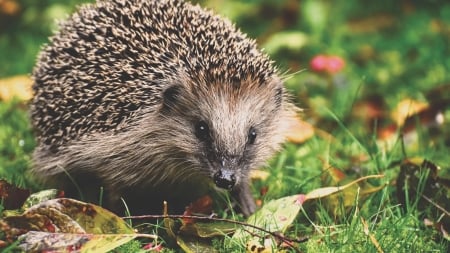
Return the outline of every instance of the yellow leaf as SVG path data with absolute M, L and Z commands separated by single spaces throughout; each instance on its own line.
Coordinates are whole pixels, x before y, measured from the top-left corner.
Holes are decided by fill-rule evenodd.
M 335 193 L 343 190 L 363 180 L 365 180 L 371 178 L 380 178 L 384 176 L 385 175 L 372 175 L 368 176 L 362 177 L 347 184 L 342 186 L 330 187 L 325 187 L 317 189 L 314 190 L 306 194 L 306 199 L 311 199 L 320 198 L 331 195 Z
M 295 143 L 302 143 L 314 136 L 314 128 L 312 125 L 305 121 L 303 121 L 297 117 L 294 117 L 289 123 L 287 132 L 286 133 L 286 137 L 288 141 Z
M 260 170 L 251 170 L 250 173 L 250 178 L 255 180 L 259 179 L 260 180 L 266 180 L 270 175 L 270 173 L 266 171 Z
M 289 196 L 267 202 L 264 206 L 248 218 L 246 222 L 255 226 L 271 231 L 283 232 L 290 226 L 297 216 L 305 199 L 305 195 L 301 194 Z M 232 237 L 233 240 L 240 241 L 246 241 L 250 238 L 258 234 L 261 236 L 265 233 L 255 228 L 239 228 Z
M 14 96 L 15 97 L 21 100 L 27 100 L 31 99 L 33 95 L 32 88 L 32 81 L 30 77 L 26 75 L 19 75 L 21 76 L 16 76 L 3 79 L 0 79 L 0 100 L 5 101 L 11 100 Z
M 246 252 L 249 253 L 259 253 L 264 250 L 265 250 L 265 247 L 262 245 L 261 244 L 257 238 L 252 238 L 254 239 L 249 240 L 246 245 Z
M 92 234 L 90 240 L 85 243 L 81 248 L 81 252 L 109 252 L 114 249 L 138 237 L 144 237 L 154 239 L 158 237 L 154 235 L 144 234 Z
M 417 101 L 410 99 L 405 99 L 400 102 L 399 102 L 394 110 L 391 115 L 391 116 L 394 120 L 396 122 L 397 126 L 402 126 L 404 123 L 406 118 L 409 116 L 416 114 L 424 109 L 428 107 L 428 104 L 423 102 Z

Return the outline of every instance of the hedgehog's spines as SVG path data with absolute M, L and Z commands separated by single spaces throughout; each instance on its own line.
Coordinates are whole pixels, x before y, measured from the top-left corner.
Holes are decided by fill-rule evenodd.
M 109 1 L 103 0 L 91 5 L 86 5 L 62 24 L 60 30 L 42 53 L 33 74 L 35 80 L 34 89 L 37 96 L 32 111 L 36 128 L 42 133 L 39 140 L 52 146 L 57 146 L 92 131 L 108 131 L 114 129 L 122 122 L 128 119 L 140 109 L 153 106 L 160 100 L 158 93 L 163 90 L 153 81 L 172 79 L 181 73 L 187 73 L 193 82 L 201 80 L 207 85 L 214 83 L 220 85 L 240 83 L 245 79 L 253 78 L 261 84 L 265 83 L 276 71 L 267 57 L 258 51 L 254 41 L 249 39 L 230 23 L 200 8 L 178 0 L 152 1 Z M 41 97 L 54 97 L 53 104 L 45 105 L 37 101 Z M 60 128 L 70 123 L 70 128 Z M 43 114 L 51 115 L 42 119 Z M 80 115 L 87 119 L 82 120 Z
M 178 186 L 181 194 L 198 182 L 224 181 L 228 179 L 220 176 L 234 174 L 232 181 L 218 186 L 236 184 L 234 191 L 247 215 L 255 209 L 247 183 L 249 170 L 262 165 L 278 149 L 283 138 L 283 120 L 292 114 L 276 69 L 270 59 L 258 49 L 254 40 L 250 39 L 227 20 L 215 15 L 210 11 L 180 0 L 99 0 L 94 4 L 85 5 L 61 24 L 60 28 L 40 54 L 33 74 L 35 95 L 31 105 L 32 122 L 37 134 L 38 146 L 33 156 L 35 174 L 58 181 L 67 173 L 92 187 L 106 186 L 111 194 L 108 198 L 113 206 L 119 204 L 121 196 L 136 198 L 138 206 L 143 203 L 133 193 L 148 194 L 152 191 L 159 199 L 166 193 L 170 197 L 179 196 L 172 191 Z M 200 120 L 208 123 L 211 137 L 203 140 L 195 135 L 195 126 Z M 256 129 L 258 136 L 250 145 L 247 141 L 249 129 Z M 189 196 L 180 200 L 180 205 L 194 197 Z

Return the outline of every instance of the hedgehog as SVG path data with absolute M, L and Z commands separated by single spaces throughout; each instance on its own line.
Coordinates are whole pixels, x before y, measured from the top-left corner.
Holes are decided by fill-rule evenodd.
M 249 175 L 251 170 L 265 165 L 283 143 L 287 122 L 295 112 L 283 84 L 283 78 L 274 63 L 256 44 L 229 21 L 197 5 L 179 0 L 99 0 L 95 3 L 81 5 L 67 20 L 60 22 L 58 30 L 42 49 L 32 74 L 34 97 L 31 102 L 30 113 L 37 140 L 37 146 L 33 154 L 32 173 L 45 183 L 64 189 L 67 195 L 82 195 L 84 199 L 98 201 L 100 190 L 103 205 L 116 212 L 122 212 L 125 204 L 132 213 L 143 213 L 159 209 L 165 199 L 175 211 L 182 211 L 185 206 L 200 196 L 213 192 L 229 192 L 242 213 L 249 216 L 256 208 L 250 185 Z

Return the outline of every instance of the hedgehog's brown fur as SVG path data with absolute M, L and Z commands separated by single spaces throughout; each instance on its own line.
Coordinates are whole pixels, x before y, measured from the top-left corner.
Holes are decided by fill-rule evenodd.
M 292 114 L 291 105 L 285 100 L 285 92 L 276 70 L 267 56 L 259 51 L 254 42 L 239 31 L 228 21 L 198 7 L 178 0 L 103 0 L 91 5 L 85 5 L 60 26 L 60 30 L 42 52 L 33 73 L 35 95 L 31 107 L 31 114 L 39 145 L 35 151 L 33 171 L 43 179 L 70 185 L 64 178 L 68 175 L 87 191 L 104 185 L 107 195 L 107 205 L 117 211 L 118 199 L 122 197 L 138 210 L 161 203 L 144 199 L 169 199 L 182 206 L 197 196 L 184 194 L 187 189 L 196 188 L 201 195 L 208 186 L 211 178 L 228 181 L 230 175 L 237 180 L 233 191 L 246 215 L 256 209 L 247 184 L 249 170 L 262 164 L 278 147 L 282 139 L 284 119 Z M 249 132 L 258 136 L 250 142 Z M 205 134 L 199 124 L 208 127 Z

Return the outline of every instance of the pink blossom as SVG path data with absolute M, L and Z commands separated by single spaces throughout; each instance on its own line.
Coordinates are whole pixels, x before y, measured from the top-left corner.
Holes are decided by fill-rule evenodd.
M 339 72 L 345 67 L 345 63 L 344 59 L 338 56 L 333 55 L 331 56 L 321 55 L 317 55 L 311 60 L 310 65 L 312 70 L 316 72 L 323 72 L 331 74 L 335 74 Z
M 345 62 L 341 57 L 337 56 L 329 56 L 328 59 L 327 65 L 327 69 L 328 73 L 334 74 L 340 72 L 345 66 Z
M 321 72 L 325 71 L 327 67 L 328 57 L 324 55 L 317 55 L 311 60 L 310 65 L 312 69 L 313 70 L 317 72 Z

